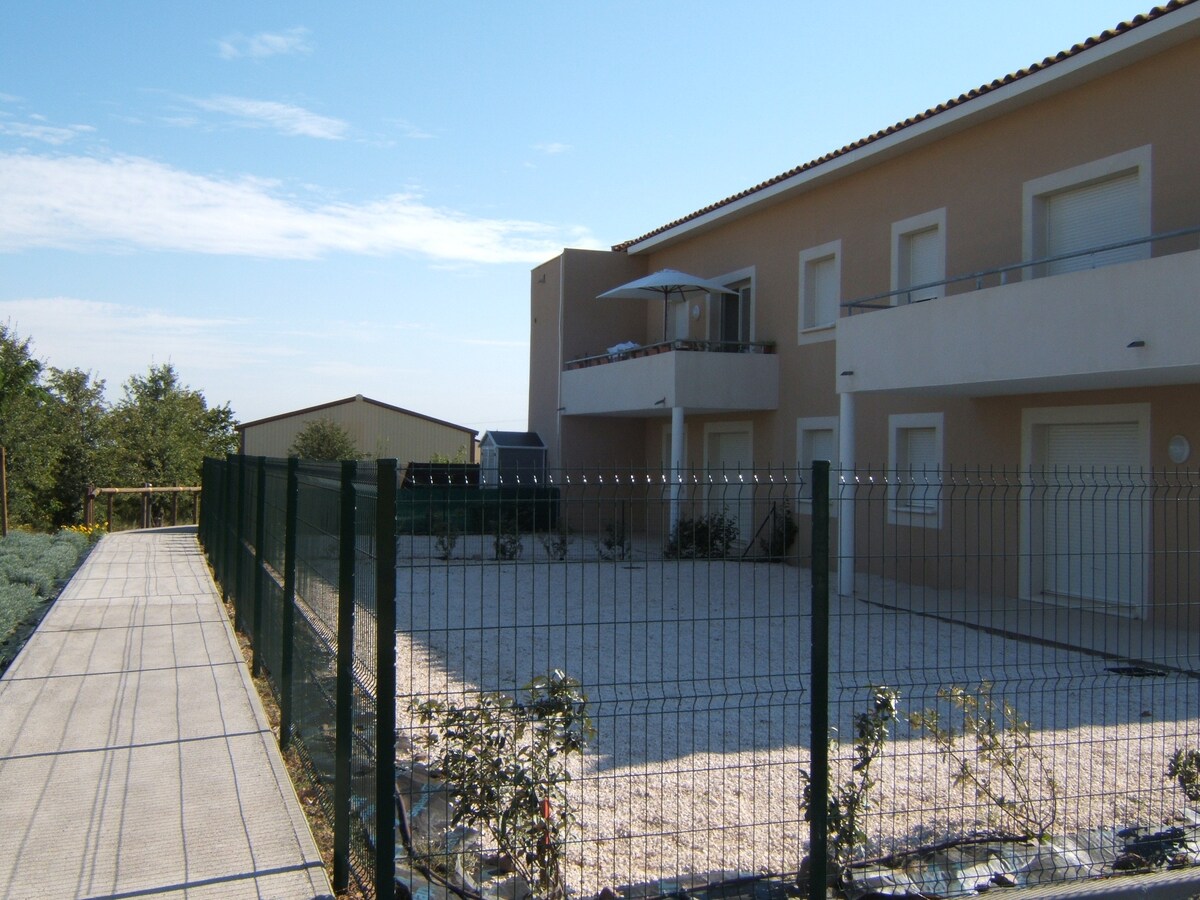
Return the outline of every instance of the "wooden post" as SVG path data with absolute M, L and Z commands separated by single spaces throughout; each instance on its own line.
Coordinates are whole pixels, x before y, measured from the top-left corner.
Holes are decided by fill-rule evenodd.
M 114 494 L 108 492 L 107 499 L 107 508 L 106 531 L 111 532 L 112 530 L 114 499 Z
M 172 513 L 171 526 L 175 527 L 178 523 L 179 492 L 174 492 L 172 495 Z

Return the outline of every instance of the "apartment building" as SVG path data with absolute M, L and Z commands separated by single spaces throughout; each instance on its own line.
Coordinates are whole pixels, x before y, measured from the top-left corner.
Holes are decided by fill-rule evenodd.
M 1110 31 L 615 247 L 609 252 L 568 250 L 532 271 L 529 427 L 543 436 L 551 467 L 642 465 L 669 471 L 801 463 L 828 457 L 848 470 L 940 469 L 963 465 L 1026 473 L 1061 469 L 1137 472 L 1200 463 L 1200 16 L 1200 2 L 1161 6 Z M 596 299 L 605 290 L 667 267 L 725 284 L 729 294 L 691 293 L 667 306 L 650 302 Z M 1154 578 L 1101 570 L 1077 589 L 1143 616 L 1153 607 Z M 901 530 L 945 528 L 938 490 L 896 489 L 888 523 Z M 1149 528 L 1112 515 L 1112 534 L 1090 537 L 1098 550 L 1117 542 L 1131 558 L 1150 540 Z M 1051 523 L 1020 528 L 1022 558 L 1032 556 Z M 853 559 L 854 511 L 846 505 L 840 525 L 843 558 Z M 1026 595 L 1052 590 L 1055 574 L 1019 574 Z

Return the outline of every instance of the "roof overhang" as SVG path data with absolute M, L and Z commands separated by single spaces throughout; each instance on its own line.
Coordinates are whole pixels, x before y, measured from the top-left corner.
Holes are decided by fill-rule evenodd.
M 748 191 L 617 248 L 634 255 L 660 250 L 787 199 L 848 176 L 961 131 L 1078 86 L 1128 66 L 1200 35 L 1200 3 L 1190 2 L 1185 5 L 1168 5 L 1159 14 L 1086 47 L 1081 45 L 1001 84 L 994 83 L 977 96 L 955 100 L 948 108 L 931 111 L 876 136 L 802 167 L 796 174 Z

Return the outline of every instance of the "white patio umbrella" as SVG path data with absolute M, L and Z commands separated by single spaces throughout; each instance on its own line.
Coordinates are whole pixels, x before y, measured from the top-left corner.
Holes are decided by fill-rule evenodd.
M 673 269 L 667 268 L 653 273 L 599 294 L 597 299 L 662 299 L 664 303 L 663 316 L 663 341 L 667 336 L 667 310 L 670 302 L 685 300 L 688 293 L 736 294 L 737 292 L 717 282 L 695 276 Z

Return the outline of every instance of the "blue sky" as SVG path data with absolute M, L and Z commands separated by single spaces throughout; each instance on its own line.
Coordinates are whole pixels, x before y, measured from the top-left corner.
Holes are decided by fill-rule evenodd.
M 1052 54 L 1150 8 L 1129 0 L 957 2 L 625 2 L 264 3 L 45 2 L 0 8 L 0 320 L 32 339 L 37 356 L 49 365 L 93 371 L 117 398 L 123 381 L 154 363 L 172 362 L 185 382 L 246 421 L 359 393 L 479 430 L 526 427 L 529 269 L 566 246 L 607 248 Z

